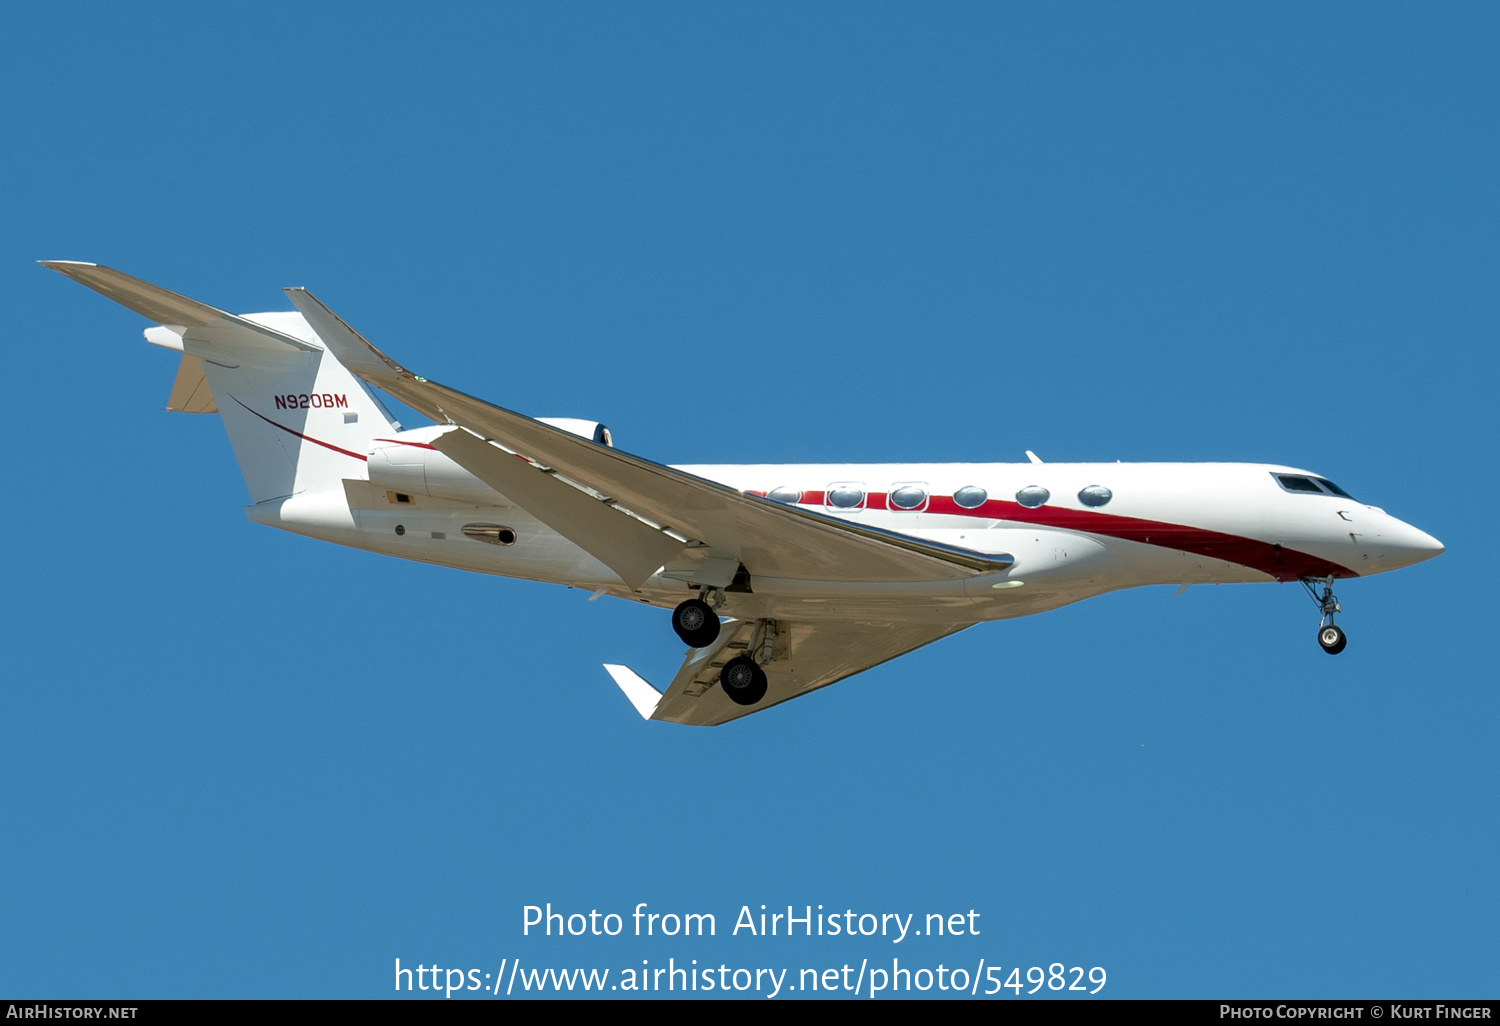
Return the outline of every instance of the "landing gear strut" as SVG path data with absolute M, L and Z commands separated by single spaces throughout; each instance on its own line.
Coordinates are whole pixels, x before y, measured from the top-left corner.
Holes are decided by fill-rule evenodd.
M 1342 608 L 1333 593 L 1333 576 L 1322 578 L 1301 578 L 1301 583 L 1320 610 L 1321 617 L 1318 632 L 1318 642 L 1325 652 L 1335 655 L 1343 651 L 1347 644 L 1347 638 L 1343 630 L 1334 624 L 1334 617 Z
M 672 625 L 675 632 L 684 643 L 693 648 L 702 648 L 717 640 L 720 630 L 720 620 L 708 603 L 697 598 L 684 601 L 672 613 Z

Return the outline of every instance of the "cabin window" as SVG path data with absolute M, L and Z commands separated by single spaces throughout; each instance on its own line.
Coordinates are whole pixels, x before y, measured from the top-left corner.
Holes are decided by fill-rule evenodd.
M 924 506 L 927 500 L 927 492 L 923 487 L 916 485 L 902 485 L 891 490 L 889 494 L 890 505 L 895 509 L 908 511 L 917 510 Z
M 786 504 L 796 504 L 801 501 L 802 494 L 800 490 L 784 486 L 780 486 L 773 489 L 767 494 L 767 498 L 773 501 Z
M 827 494 L 827 505 L 840 509 L 856 509 L 862 507 L 865 499 L 865 494 L 861 486 L 847 484 L 832 485 Z
M 1094 507 L 1102 507 L 1112 500 L 1112 493 L 1110 489 L 1099 485 L 1092 485 L 1084 488 L 1078 494 L 1079 501 L 1085 506 Z
M 983 504 L 987 499 L 987 491 L 979 486 L 968 485 L 961 488 L 954 492 L 952 498 L 956 505 L 966 509 L 974 509 Z
M 1022 506 L 1028 508 L 1037 508 L 1046 503 L 1050 498 L 1050 490 L 1038 485 L 1032 485 L 1021 488 L 1016 494 L 1016 501 Z

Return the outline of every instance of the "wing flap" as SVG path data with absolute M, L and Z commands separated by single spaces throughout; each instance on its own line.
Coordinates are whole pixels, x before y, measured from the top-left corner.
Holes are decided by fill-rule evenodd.
M 429 416 L 463 426 L 612 497 L 619 504 L 689 538 L 736 557 L 754 574 L 801 579 L 855 581 L 956 580 L 1007 565 L 976 553 L 944 552 L 920 541 L 742 494 L 731 488 L 578 437 L 431 382 L 404 378 L 380 386 Z
M 637 588 L 684 549 L 685 543 L 616 510 L 600 500 L 461 428 L 436 436 L 431 444 L 510 500 L 608 566 L 630 587 Z

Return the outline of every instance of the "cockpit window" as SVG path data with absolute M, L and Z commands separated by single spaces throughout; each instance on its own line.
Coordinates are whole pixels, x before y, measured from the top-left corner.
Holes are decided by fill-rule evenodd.
M 1272 474 L 1284 490 L 1291 492 L 1313 494 L 1325 494 L 1325 490 L 1318 483 L 1320 479 L 1316 479 L 1306 476 L 1287 474 Z M 1344 494 L 1329 488 L 1327 493 L 1336 494 Z
M 1354 497 L 1334 483 L 1324 478 L 1319 477 L 1314 479 L 1326 489 L 1335 495 L 1353 500 Z
M 1321 494 L 1322 490 L 1310 477 L 1285 474 L 1274 475 L 1283 488 L 1289 491 Z
M 1318 483 L 1309 477 L 1300 477 L 1295 474 L 1275 474 L 1276 480 L 1281 482 L 1281 486 L 1290 492 L 1310 492 L 1314 495 L 1322 495 L 1324 490 L 1318 487 Z

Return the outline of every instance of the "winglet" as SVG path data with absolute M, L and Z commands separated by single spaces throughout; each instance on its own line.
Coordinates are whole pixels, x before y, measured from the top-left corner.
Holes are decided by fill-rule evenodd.
M 606 670 L 642 717 L 649 720 L 654 712 L 662 696 L 652 685 L 626 666 L 613 664 L 603 664 Z

